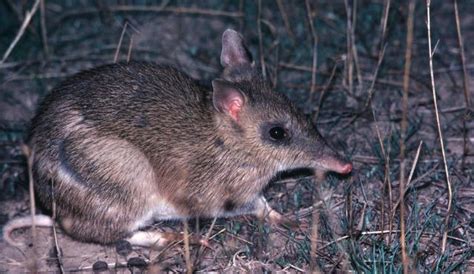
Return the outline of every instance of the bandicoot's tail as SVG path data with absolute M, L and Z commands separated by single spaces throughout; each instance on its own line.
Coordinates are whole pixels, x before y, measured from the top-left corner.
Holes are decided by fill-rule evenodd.
M 34 216 L 34 221 L 32 216 L 28 216 L 16 218 L 8 222 L 3 228 L 3 239 L 9 244 L 13 246 L 19 247 L 25 245 L 11 238 L 11 233 L 15 230 L 21 228 L 34 226 L 33 225 L 34 222 L 35 226 L 48 227 L 52 227 L 54 223 L 53 219 L 49 216 L 40 214 Z

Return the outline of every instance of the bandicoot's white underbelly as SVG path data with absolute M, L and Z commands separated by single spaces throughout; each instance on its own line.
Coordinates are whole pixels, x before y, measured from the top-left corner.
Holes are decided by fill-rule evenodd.
M 130 228 L 131 232 L 144 227 L 152 224 L 153 222 L 167 220 L 176 220 L 192 218 L 198 216 L 190 216 L 181 212 L 169 202 L 164 199 L 158 199 L 154 197 L 155 202 L 153 206 L 135 221 Z M 222 208 L 209 209 L 209 211 L 204 215 L 199 217 L 205 217 L 209 218 L 218 217 L 229 217 L 254 213 L 256 209 L 256 203 L 264 197 L 261 196 L 256 196 L 253 200 L 249 202 L 244 205 L 234 209 L 230 211 L 227 211 Z
M 169 220 L 184 219 L 188 217 L 180 213 L 172 204 L 167 201 L 163 199 L 163 200 L 156 202 L 153 207 L 152 207 L 141 216 L 137 216 L 137 220 L 132 224 L 130 229 L 133 231 L 138 229 L 152 224 L 153 222 L 161 220 Z

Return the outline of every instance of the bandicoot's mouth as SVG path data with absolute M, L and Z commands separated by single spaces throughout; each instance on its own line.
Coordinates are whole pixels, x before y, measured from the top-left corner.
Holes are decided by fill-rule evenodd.
M 279 170 L 269 181 L 270 182 L 279 181 L 291 178 L 295 178 L 310 177 L 315 176 L 316 179 L 322 181 L 326 176 L 328 171 L 335 172 L 342 175 L 346 175 L 350 173 L 353 167 L 351 163 L 345 163 L 340 165 L 336 168 L 332 167 L 332 169 L 325 165 L 319 164 L 312 166 L 302 166 L 291 168 Z

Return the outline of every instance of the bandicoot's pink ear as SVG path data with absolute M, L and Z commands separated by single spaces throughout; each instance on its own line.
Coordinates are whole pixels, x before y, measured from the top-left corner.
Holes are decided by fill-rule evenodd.
M 217 79 L 212 81 L 213 91 L 213 104 L 216 110 L 220 112 L 228 115 L 236 121 L 238 121 L 239 114 L 243 107 L 245 102 L 245 98 L 243 93 L 238 89 L 234 87 L 230 84 L 223 80 Z
M 221 65 L 225 68 L 232 67 L 245 64 L 252 65 L 252 57 L 249 51 L 244 42 L 243 38 L 241 34 L 231 29 L 228 29 L 223 33 L 222 38 Z

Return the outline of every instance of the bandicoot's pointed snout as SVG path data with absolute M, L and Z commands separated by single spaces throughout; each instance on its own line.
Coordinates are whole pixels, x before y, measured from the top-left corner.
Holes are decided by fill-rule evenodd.
M 352 169 L 352 164 L 346 161 L 340 159 L 339 156 L 335 156 L 331 157 L 326 155 L 324 159 L 319 163 L 319 167 L 324 169 L 325 170 L 335 172 L 344 175 L 351 173 Z
M 353 168 L 352 163 L 346 160 L 330 147 L 326 143 L 316 157 L 317 158 L 316 163 L 316 168 L 319 169 L 335 172 L 344 175 L 350 174 Z

